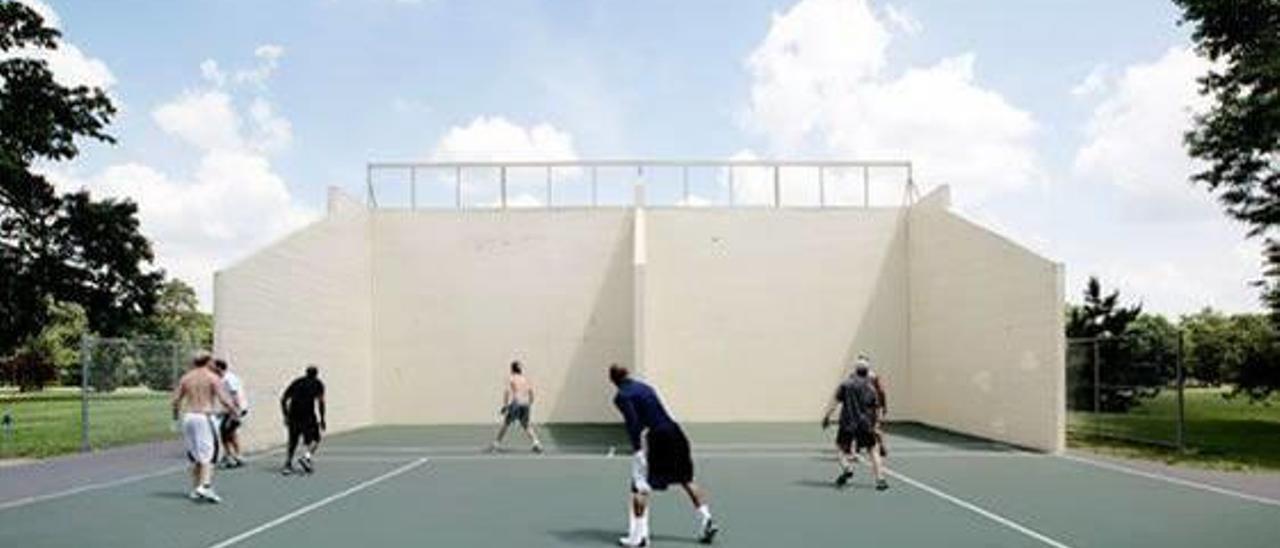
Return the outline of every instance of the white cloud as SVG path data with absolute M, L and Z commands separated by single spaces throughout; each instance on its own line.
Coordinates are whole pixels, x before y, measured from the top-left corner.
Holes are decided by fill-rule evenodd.
M 746 127 L 767 139 L 772 153 L 809 155 L 815 150 L 842 157 L 914 160 L 918 179 L 928 184 L 951 183 L 964 189 L 957 199 L 976 200 L 996 191 L 1044 181 L 1031 141 L 1036 125 L 1030 114 L 1010 104 L 1003 96 L 976 83 L 974 54 L 959 54 L 926 67 L 912 67 L 896 77 L 886 70 L 887 53 L 897 33 L 879 19 L 866 0 L 803 0 L 782 15 L 775 15 L 766 39 L 748 56 L 746 64 L 752 78 L 750 101 L 744 117 Z M 892 25 L 903 34 L 901 22 Z
M 258 60 L 257 65 L 251 68 L 238 70 L 234 73 L 233 81 L 238 84 L 248 84 L 260 87 L 264 87 L 279 65 L 279 60 L 284 56 L 284 47 L 274 44 L 266 44 L 258 46 L 253 53 Z
M 428 154 L 430 161 L 504 161 L 575 160 L 579 158 L 572 135 L 547 123 L 524 126 L 500 116 L 479 116 L 464 125 L 450 127 L 432 147 Z M 514 207 L 530 207 L 542 205 L 546 181 L 545 170 L 533 168 L 508 169 L 507 181 L 509 194 L 508 205 Z M 500 201 L 498 197 L 499 177 L 493 170 L 471 170 L 463 176 L 467 205 L 486 207 L 496 206 Z M 578 168 L 556 169 L 555 176 L 557 181 L 573 180 L 582 176 L 582 170 Z M 453 174 L 436 173 L 437 182 L 453 182 Z M 433 174 L 422 174 L 426 179 Z
M 201 63 L 202 79 L 216 87 L 190 90 L 152 109 L 152 119 L 163 132 L 196 149 L 201 157 L 189 174 L 171 174 L 139 162 L 116 164 L 90 175 L 54 171 L 50 175 L 61 187 L 85 187 L 97 195 L 129 198 L 137 202 L 143 231 L 154 243 L 159 265 L 194 286 L 206 306 L 211 303 L 212 272 L 308 222 L 316 214 L 298 203 L 271 164 L 271 154 L 287 148 L 293 138 L 289 121 L 276 113 L 274 106 L 263 97 L 240 98 L 235 90 L 219 87 L 225 83 L 215 61 Z M 260 91 L 267 81 L 254 81 L 251 89 Z
M 1101 64 L 1096 66 L 1076 85 L 1069 91 L 1071 95 L 1077 97 L 1084 97 L 1093 96 L 1106 91 L 1109 67 L 1105 64 Z
M 1132 65 L 1124 70 L 1099 99 L 1085 127 L 1085 141 L 1074 158 L 1074 170 L 1082 177 L 1117 186 L 1135 199 L 1133 205 L 1140 215 L 1169 219 L 1214 216 L 1219 214 L 1209 193 L 1189 184 L 1189 177 L 1197 167 L 1185 151 L 1181 135 L 1189 128 L 1193 114 L 1206 106 L 1206 99 L 1198 95 L 1196 79 L 1210 68 L 1210 64 L 1187 47 L 1174 47 L 1154 62 Z
M 43 50 L 26 48 L 8 53 L 5 57 L 30 57 L 46 61 L 56 81 L 65 86 L 84 86 L 101 88 L 108 91 L 116 82 L 115 76 L 104 61 L 85 54 L 80 48 L 64 39 L 60 41 L 56 50 Z M 55 11 L 47 4 L 39 0 L 20 0 L 44 18 L 46 26 L 59 29 L 62 21 Z
M 216 61 L 211 59 L 207 59 L 201 63 L 200 68 L 202 77 L 208 82 L 217 87 L 225 86 L 227 78 L 220 68 Z
M 885 15 L 894 26 L 903 33 L 910 35 L 918 34 L 923 30 L 923 26 L 915 16 L 907 9 L 890 4 L 885 6 Z

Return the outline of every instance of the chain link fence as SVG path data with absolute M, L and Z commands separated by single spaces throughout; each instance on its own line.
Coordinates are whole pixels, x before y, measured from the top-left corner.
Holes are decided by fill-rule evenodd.
M 176 381 L 197 348 L 189 343 L 174 341 L 85 337 L 79 347 L 79 363 L 59 368 L 53 381 L 42 388 L 22 390 L 14 386 L 0 386 L 0 458 L 37 458 L 66 453 L 163 440 L 173 437 L 169 398 Z
M 1141 337 L 1105 337 L 1069 340 L 1067 348 L 1067 384 L 1068 434 L 1076 439 L 1085 438 L 1120 440 L 1182 449 L 1187 445 L 1185 394 L 1186 390 L 1182 338 L 1179 334 L 1177 344 L 1171 348 L 1166 344 L 1155 344 Z

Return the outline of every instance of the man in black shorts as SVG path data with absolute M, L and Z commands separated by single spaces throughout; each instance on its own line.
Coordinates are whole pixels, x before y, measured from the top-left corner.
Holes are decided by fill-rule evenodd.
M 618 540 L 622 546 L 645 546 L 649 543 L 648 498 L 652 490 L 664 491 L 670 484 L 679 484 L 688 495 L 697 512 L 699 541 L 705 544 L 711 543 L 718 532 L 718 528 L 710 512 L 705 493 L 693 481 L 693 465 L 689 443 L 678 424 L 668 415 L 655 390 L 646 384 L 630 378 L 628 370 L 615 364 L 609 367 L 609 380 L 618 388 L 614 403 L 623 416 L 634 454 L 632 467 L 630 528 L 628 536 Z
M 282 470 L 283 474 L 288 475 L 294 473 L 293 465 L 295 452 L 300 438 L 305 445 L 303 455 L 298 459 L 298 463 L 306 474 L 314 471 L 312 459 L 321 439 L 321 432 L 325 430 L 325 386 L 318 378 L 318 369 L 314 366 L 308 366 L 305 372 L 305 376 L 294 379 L 281 397 L 281 406 L 288 432 L 288 444 L 286 461 Z M 319 411 L 318 421 L 316 413 L 317 406 Z
M 876 434 L 879 418 L 879 402 L 876 391 L 869 376 L 869 368 L 860 364 L 852 375 L 839 385 L 823 417 L 822 423 L 824 430 L 831 425 L 831 415 L 837 406 L 841 407 L 837 440 L 841 472 L 836 481 L 837 486 L 844 487 L 853 476 L 853 466 L 856 451 L 866 451 L 870 458 L 877 491 L 889 488 L 884 478 Z

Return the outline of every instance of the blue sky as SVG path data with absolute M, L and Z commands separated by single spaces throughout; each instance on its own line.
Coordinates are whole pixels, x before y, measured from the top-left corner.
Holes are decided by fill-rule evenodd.
M 520 156 L 629 157 L 693 157 L 912 158 L 924 187 L 950 183 L 959 211 L 1068 266 L 1068 297 L 1094 272 L 1159 312 L 1183 313 L 1208 305 L 1235 311 L 1257 308 L 1248 280 L 1258 276 L 1257 244 L 1243 241 L 1243 229 L 1221 218 L 1211 197 L 1183 182 L 1193 168 L 1177 144 L 1195 99 L 1193 79 L 1208 66 L 1188 50 L 1188 33 L 1168 0 L 1090 1 L 857 0 L 715 1 L 524 0 L 505 2 L 374 0 L 107 2 L 45 0 L 40 9 L 55 14 L 69 44 L 54 67 L 64 79 L 105 85 L 124 109 L 113 128 L 120 145 L 91 147 L 73 164 L 46 167 L 55 181 L 139 200 L 145 229 L 155 241 L 163 266 L 197 286 L 207 306 L 211 272 L 320 214 L 328 185 L 361 193 L 366 160 Z

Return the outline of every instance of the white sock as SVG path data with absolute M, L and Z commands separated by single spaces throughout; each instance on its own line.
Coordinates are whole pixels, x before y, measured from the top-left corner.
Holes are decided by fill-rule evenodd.
M 701 506 L 697 507 L 696 511 L 697 513 L 703 521 L 710 520 L 712 516 L 708 504 L 702 504 Z
M 629 527 L 628 534 L 626 538 L 633 541 L 637 538 L 637 532 L 639 520 L 634 514 L 632 510 L 629 507 L 627 513 L 629 521 Z
M 312 456 L 311 452 L 308 450 L 303 452 L 303 459 L 309 460 L 313 457 Z
M 649 538 L 649 513 L 647 507 L 638 519 L 637 535 L 636 539 Z

